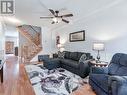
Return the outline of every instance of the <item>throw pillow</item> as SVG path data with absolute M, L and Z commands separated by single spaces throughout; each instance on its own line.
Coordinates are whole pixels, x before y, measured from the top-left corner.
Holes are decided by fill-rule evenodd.
M 64 59 L 65 52 L 60 52 L 59 50 L 58 54 L 58 58 L 60 58 Z
M 79 64 L 81 62 L 83 62 L 88 59 L 87 58 L 86 54 L 82 54 L 82 55 L 79 60 Z
M 63 56 L 67 59 L 71 58 L 70 57 L 70 52 L 66 51 L 65 52 L 65 56 Z

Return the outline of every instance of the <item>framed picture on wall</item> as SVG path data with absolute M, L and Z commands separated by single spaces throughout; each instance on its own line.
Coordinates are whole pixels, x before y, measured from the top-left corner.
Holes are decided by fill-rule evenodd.
M 69 34 L 69 38 L 70 42 L 83 41 L 85 41 L 85 30 L 81 30 L 83 31 L 74 32 Z

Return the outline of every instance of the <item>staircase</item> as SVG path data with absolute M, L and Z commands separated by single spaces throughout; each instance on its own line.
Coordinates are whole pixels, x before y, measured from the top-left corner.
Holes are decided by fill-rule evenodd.
M 21 36 L 19 40 L 21 40 L 26 40 L 20 43 L 20 41 L 19 41 L 20 47 L 20 58 L 22 63 L 26 63 L 31 61 L 40 51 L 42 51 L 41 36 L 41 30 L 39 33 L 36 29 L 35 30 L 33 26 L 29 25 L 21 25 L 23 26 L 19 26 L 17 27 L 19 32 Z

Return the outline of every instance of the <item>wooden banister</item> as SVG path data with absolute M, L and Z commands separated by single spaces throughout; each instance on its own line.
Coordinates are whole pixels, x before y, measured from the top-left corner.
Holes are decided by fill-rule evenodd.
M 39 53 L 42 49 L 41 40 L 41 35 L 40 37 L 41 34 L 39 32 L 35 31 L 33 27 L 30 26 L 31 29 L 35 32 L 37 33 L 34 33 L 34 35 L 29 34 L 28 30 L 27 32 L 26 29 L 22 28 L 22 26 L 20 26 L 18 27 L 17 28 L 21 35 L 23 35 L 23 37 L 24 37 L 28 40 L 27 43 L 22 44 L 21 49 L 21 58 L 22 62 L 30 62 L 31 59 Z
M 22 27 L 19 27 L 17 28 L 19 32 L 29 40 L 31 41 L 36 45 L 40 45 L 41 43 L 41 35 L 40 37 L 41 34 L 40 33 L 36 33 L 34 36 L 34 37 L 29 34 L 26 30 L 21 28 Z

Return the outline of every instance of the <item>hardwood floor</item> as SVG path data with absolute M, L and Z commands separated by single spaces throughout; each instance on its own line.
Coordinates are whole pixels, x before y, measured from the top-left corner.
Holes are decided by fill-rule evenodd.
M 8 57 L 8 58 L 5 65 L 4 66 L 4 80 L 3 84 L 0 84 L 0 95 L 35 95 L 35 94 L 29 81 L 26 74 L 23 64 L 20 64 L 19 66 L 18 59 L 19 58 L 12 56 L 10 57 Z
M 90 86 L 91 85 L 85 84 L 84 86 L 78 89 L 78 90 L 71 94 L 72 95 L 96 95 L 92 90 Z
M 35 95 L 34 91 L 32 87 L 25 71 L 24 66 L 23 64 L 19 64 L 18 62 L 18 58 L 13 56 L 8 56 L 6 63 L 4 66 L 4 80 L 3 84 L 0 84 L 0 95 Z M 96 95 L 91 89 L 89 85 L 87 84 L 86 84 L 78 90 L 71 94 L 72 95 Z

